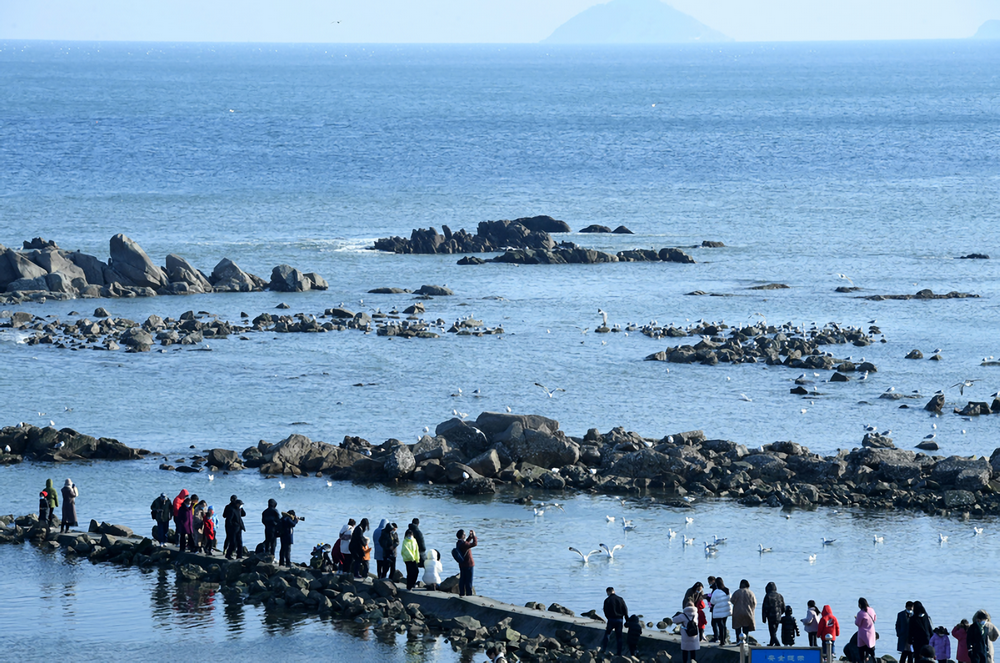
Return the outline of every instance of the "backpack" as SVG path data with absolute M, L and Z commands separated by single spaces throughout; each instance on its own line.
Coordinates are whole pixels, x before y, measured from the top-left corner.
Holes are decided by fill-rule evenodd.
M 452 549 L 452 555 L 456 562 L 460 565 L 465 565 L 465 556 L 459 550 L 456 545 L 456 547 Z
M 687 623 L 685 627 L 685 632 L 687 636 L 693 637 L 697 637 L 699 634 L 699 628 L 697 622 L 689 617 Z

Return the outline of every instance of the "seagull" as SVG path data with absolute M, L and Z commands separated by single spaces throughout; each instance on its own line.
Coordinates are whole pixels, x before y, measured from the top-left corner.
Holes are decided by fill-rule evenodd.
M 11 448 L 10 445 L 6 445 L 4 449 L 5 454 L 6 453 L 10 453 L 11 452 Z
M 847 275 L 843 274 L 837 274 L 837 275 L 840 279 L 847 280 L 853 287 L 853 282 Z
M 936 435 L 936 433 L 931 433 L 925 436 L 924 436 L 923 440 L 929 441 L 935 439 Z
M 604 553 L 607 557 L 610 560 L 614 558 L 614 553 L 625 546 L 623 544 L 619 544 L 609 549 L 607 545 L 602 543 L 598 546 Z
M 825 537 L 821 538 L 822 544 L 825 546 L 833 544 L 836 540 L 837 539 L 826 539 Z
M 973 527 L 974 532 L 974 536 L 977 536 L 982 534 L 983 532 L 983 528 L 981 527 L 977 527 Z
M 668 528 L 668 537 L 671 539 L 675 538 L 677 534 L 677 532 L 672 529 Z
M 767 553 L 772 552 L 772 548 L 768 547 L 769 548 L 765 548 L 762 544 L 759 544 L 758 549 L 759 553 L 764 554 L 762 553 Z
M 695 541 L 694 537 L 689 537 L 691 538 L 685 536 L 684 538 L 683 536 L 683 542 L 684 546 L 693 545 L 694 545 Z
M 598 310 L 598 314 L 602 316 L 602 326 L 607 326 L 607 321 L 608 315 L 606 312 L 599 308 Z
M 706 554 L 713 554 L 718 552 L 718 549 L 716 545 L 706 541 L 704 542 L 705 550 Z
M 53 420 L 49 420 L 49 426 L 53 427 L 55 426 L 55 422 Z
M 208 480 L 210 481 L 214 481 L 215 475 L 213 474 L 209 474 L 208 476 Z
M 949 537 L 944 535 L 940 533 L 939 534 L 939 543 L 943 543 L 947 542 L 948 538 Z
M 333 483 L 332 480 L 327 480 L 326 483 L 327 487 L 332 487 Z
M 694 520 L 693 517 L 686 517 L 685 520 L 686 525 L 688 525 L 692 524 Z
M 628 532 L 636 530 L 636 526 L 630 522 L 623 524 L 623 531 L 627 533 Z
M 979 379 L 967 379 L 955 384 L 950 387 L 951 388 L 958 387 L 960 390 L 960 394 L 964 396 L 964 388 L 973 386 L 975 382 L 979 382 Z
M 284 482 L 279 481 L 278 484 L 280 489 L 285 489 L 286 485 Z
M 463 479 L 469 479 L 470 477 L 470 475 L 468 473 L 468 472 L 463 471 L 462 475 Z
M 714 542 L 713 540 L 714 545 L 724 544 L 727 542 L 727 538 L 721 538 L 716 535 L 713 535 Z
M 740 399 L 746 402 L 752 402 L 752 399 L 745 394 L 746 393 L 741 393 L 740 395 Z
M 875 535 L 873 537 L 873 544 L 875 545 L 883 543 L 885 537 L 881 536 Z
M 569 547 L 568 549 L 573 552 L 579 555 L 581 559 L 584 564 L 589 564 L 589 558 L 591 555 L 603 553 L 601 550 L 593 550 L 586 554 L 573 547 Z
M 506 412 L 511 414 L 512 410 L 510 406 L 506 406 Z
M 817 556 L 818 555 L 813 554 L 808 557 L 808 562 L 811 564 L 816 562 Z
M 544 516 L 544 509 L 536 508 L 533 509 L 534 515 L 535 517 Z
M 553 398 L 556 392 L 565 392 L 565 389 L 561 388 L 558 388 L 551 390 L 541 384 L 536 382 L 534 384 L 542 389 L 546 393 L 549 398 Z
M 63 441 L 57 442 L 54 446 L 55 449 L 60 449 L 64 447 L 65 446 L 65 442 Z

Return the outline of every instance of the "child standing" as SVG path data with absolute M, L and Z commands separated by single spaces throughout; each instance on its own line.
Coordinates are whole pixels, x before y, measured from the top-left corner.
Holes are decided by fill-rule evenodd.
M 944 663 L 951 657 L 951 651 L 950 638 L 947 630 L 944 626 L 940 626 L 934 629 L 933 634 L 930 639 L 930 645 L 934 648 L 935 654 L 935 658 L 940 663 Z
M 48 524 L 50 510 L 47 491 L 42 490 L 39 494 L 39 509 L 38 520 L 40 524 Z
M 639 615 L 633 613 L 626 622 L 627 634 L 627 638 L 626 642 L 631 656 L 636 656 L 640 638 L 643 629 L 643 625 Z
M 969 626 L 968 620 L 964 619 L 952 629 L 951 634 L 957 641 L 955 656 L 958 663 L 972 663 L 968 653 L 967 638 L 967 633 Z
M 215 531 L 214 510 L 213 506 L 208 506 L 203 519 L 203 534 L 202 539 L 203 545 L 203 549 L 206 555 L 212 556 L 212 552 L 215 547 L 216 539 Z
M 819 625 L 820 612 L 816 605 L 814 600 L 809 600 L 807 604 L 807 612 L 805 617 L 801 620 L 803 624 L 803 629 L 807 635 L 810 647 L 817 647 L 817 633 Z
M 795 636 L 801 635 L 797 623 L 793 615 L 793 608 L 786 605 L 784 614 L 780 621 L 781 629 L 781 641 L 783 646 L 795 646 Z

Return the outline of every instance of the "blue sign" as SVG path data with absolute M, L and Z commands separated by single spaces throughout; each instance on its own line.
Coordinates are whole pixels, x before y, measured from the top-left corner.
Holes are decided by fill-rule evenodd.
M 821 663 L 821 648 L 772 647 L 751 647 L 749 663 Z

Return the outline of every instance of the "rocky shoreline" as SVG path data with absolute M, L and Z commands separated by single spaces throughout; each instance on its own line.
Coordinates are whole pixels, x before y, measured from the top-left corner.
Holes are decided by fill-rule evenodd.
M 7 297 L 0 296 L 0 303 L 9 304 L 50 299 L 143 297 L 221 292 L 258 292 L 266 289 L 282 292 L 297 292 L 328 289 L 328 283 L 316 273 L 304 273 L 288 265 L 279 265 L 273 268 L 270 281 L 244 271 L 228 258 L 223 258 L 208 275 L 204 273 L 176 254 L 166 255 L 164 267 L 157 266 L 136 242 L 123 234 L 117 234 L 111 238 L 109 246 L 110 259 L 105 262 L 91 255 L 63 250 L 55 242 L 39 238 L 23 242 L 23 251 L 16 251 L 0 245 L 0 291 L 6 291 Z
M 176 318 L 151 315 L 142 323 L 126 318 L 114 318 L 105 307 L 98 307 L 91 317 L 80 317 L 63 321 L 22 311 L 0 311 L 0 329 L 8 329 L 25 334 L 21 342 L 29 345 L 49 345 L 60 349 L 149 352 L 158 344 L 163 352 L 168 346 L 187 347 L 199 345 L 206 341 L 238 335 L 241 340 L 250 340 L 249 335 L 257 333 L 320 333 L 352 330 L 384 337 L 435 339 L 446 333 L 458 336 L 484 336 L 505 334 L 503 326 L 489 327 L 482 320 L 463 318 L 450 323 L 442 319 L 426 320 L 420 316 L 427 312 L 424 303 L 417 301 L 401 311 L 393 308 L 386 312 L 380 310 L 354 312 L 341 306 L 326 309 L 320 314 L 301 313 L 289 314 L 261 313 L 252 319 L 244 312 L 242 322 L 228 322 L 207 311 L 187 311 Z M 450 295 L 451 291 L 440 286 L 423 286 L 417 293 L 431 292 L 441 295 Z M 422 299 L 431 299 L 431 295 L 421 294 Z M 278 309 L 288 309 L 282 303 Z
M 379 251 L 401 254 L 443 254 L 504 252 L 500 255 L 488 261 L 469 255 L 461 259 L 458 265 L 479 265 L 488 262 L 519 264 L 597 264 L 617 262 L 662 262 L 695 263 L 694 259 L 679 248 L 637 249 L 613 254 L 583 247 L 571 242 L 556 243 L 549 232 L 570 232 L 569 225 L 545 215 L 513 220 L 479 222 L 475 236 L 462 229 L 454 233 L 448 226 L 443 226 L 443 234 L 438 233 L 435 228 L 413 230 L 409 239 L 396 236 L 377 240 L 372 248 Z M 702 245 L 713 248 L 722 247 L 722 242 L 707 242 Z M 625 227 L 612 231 L 621 234 L 632 234 Z M 585 228 L 582 232 L 598 232 Z
M 659 632 L 647 631 L 641 638 L 638 657 L 619 657 L 597 651 L 604 632 L 604 620 L 593 609 L 581 616 L 555 602 L 549 606 L 530 601 L 523 608 L 480 596 L 457 597 L 458 575 L 446 578 L 437 591 L 426 590 L 422 583 L 408 592 L 401 571 L 391 579 L 380 580 L 370 577 L 360 580 L 298 564 L 283 568 L 270 556 L 245 552 L 246 558 L 228 561 L 225 557 L 178 551 L 173 543 L 160 547 L 151 538 L 136 536 L 129 527 L 91 520 L 88 532 L 58 533 L 38 522 L 37 514 L 0 517 L 0 544 L 22 544 L 28 542 L 47 550 L 61 549 L 69 556 L 128 567 L 174 569 L 178 582 L 195 585 L 203 592 L 220 592 L 228 601 L 263 606 L 266 610 L 313 613 L 327 619 L 348 620 L 388 633 L 406 633 L 408 638 L 443 637 L 456 649 L 475 655 L 491 645 L 503 649 L 512 661 L 575 661 L 581 663 L 620 661 L 665 663 L 680 655 L 680 639 L 667 617 L 655 624 Z M 709 663 L 737 663 L 739 650 L 703 643 L 700 654 Z
M 732 499 L 743 505 L 794 508 L 829 506 L 884 510 L 907 509 L 939 514 L 1000 515 L 1000 448 L 989 457 L 936 456 L 895 448 L 891 438 L 875 433 L 866 434 L 859 448 L 823 457 L 792 441 L 780 441 L 754 448 L 729 440 L 709 439 L 700 429 L 651 438 L 617 427 L 603 434 L 593 428 L 582 437 L 569 436 L 559 429 L 559 422 L 542 416 L 484 412 L 473 422 L 453 417 L 411 446 L 392 438 L 376 446 L 359 437 L 348 436 L 337 446 L 294 434 L 275 444 L 262 441 L 239 452 L 220 448 L 207 450 L 177 466 L 164 461 L 161 470 L 187 472 L 231 472 L 250 468 L 268 476 L 318 476 L 362 482 L 451 484 L 454 494 L 518 493 L 522 490 L 578 490 L 598 493 L 646 495 L 685 509 L 690 497 Z M 0 429 L 0 445 L 10 445 L 14 455 L 29 455 L 22 440 L 77 433 L 20 426 Z

